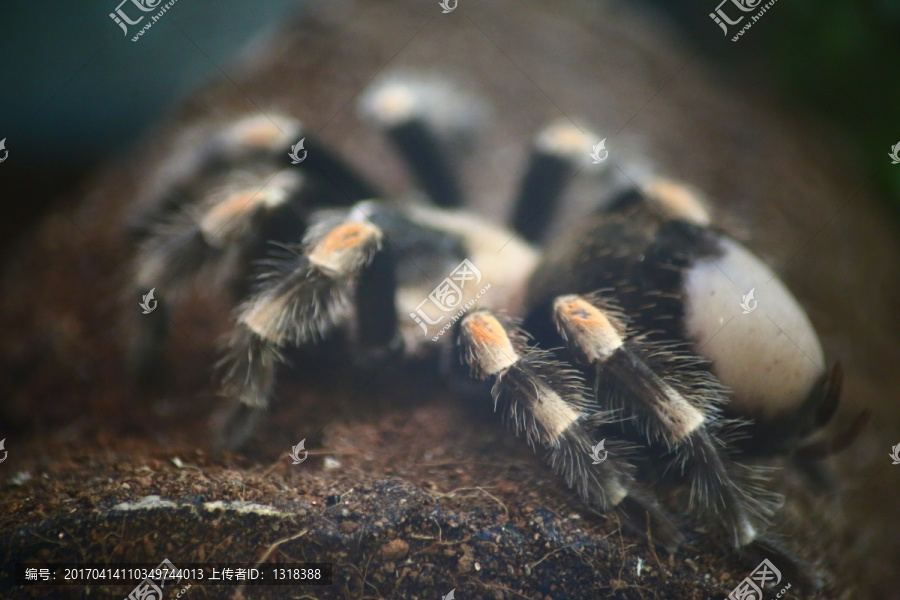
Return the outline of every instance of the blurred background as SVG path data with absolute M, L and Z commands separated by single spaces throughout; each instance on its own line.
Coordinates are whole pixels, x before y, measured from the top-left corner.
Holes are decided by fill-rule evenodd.
M 244 58 L 265 49 L 267 35 L 284 22 L 285 16 L 303 10 L 305 0 L 269 0 L 263 4 L 228 0 L 178 0 L 158 23 L 135 43 L 109 17 L 118 2 L 68 2 L 49 5 L 18 0 L 4 3 L 0 24 L 0 88 L 0 139 L 5 138 L 9 157 L 0 167 L 0 185 L 5 201 L 0 204 L 0 251 L 55 197 L 74 186 L 106 157 L 128 152 L 150 124 L 202 83 L 228 74 Z M 744 84 L 761 82 L 789 108 L 828 120 L 834 145 L 844 147 L 849 155 L 861 158 L 897 216 L 900 212 L 900 165 L 892 165 L 887 153 L 900 139 L 900 5 L 897 0 L 795 0 L 776 2 L 771 14 L 735 43 L 723 36 L 709 17 L 715 0 L 644 0 L 650 7 L 668 14 L 687 40 L 721 67 L 722 74 Z
M 834 123 L 835 147 L 846 146 L 852 153 L 859 152 L 874 179 L 878 181 L 896 216 L 900 215 L 900 165 L 892 165 L 888 153 L 900 140 L 900 3 L 896 0 L 802 0 L 776 1 L 765 18 L 734 43 L 713 26 L 709 16 L 720 0 L 647 0 L 659 9 L 671 15 L 686 35 L 707 57 L 720 65 L 724 74 L 740 80 L 768 83 L 790 109 L 812 113 Z
M 282 22 L 282 17 L 302 11 L 302 0 L 267 0 L 264 4 L 231 0 L 178 0 L 164 17 L 134 43 L 110 17 L 122 0 L 44 4 L 21 0 L 5 3 L 0 13 L 0 68 L 0 139 L 5 138 L 9 156 L 0 169 L 0 185 L 5 197 L 0 206 L 0 251 L 61 192 L 72 188 L 91 172 L 92 167 L 110 156 L 127 152 L 149 126 L 193 90 L 213 78 L 226 76 L 240 58 L 261 51 L 267 38 Z M 122 10 L 134 19 L 141 13 L 127 0 Z

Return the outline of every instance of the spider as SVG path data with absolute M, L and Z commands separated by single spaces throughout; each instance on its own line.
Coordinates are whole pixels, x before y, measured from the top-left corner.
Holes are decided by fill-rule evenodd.
M 450 90 L 416 78 L 396 78 L 372 86 L 362 97 L 361 114 L 386 134 L 424 193 L 388 202 L 353 168 L 288 116 L 253 116 L 237 121 L 175 158 L 160 189 L 148 194 L 131 226 L 138 243 L 134 282 L 140 294 L 156 287 L 160 309 L 142 323 L 135 346 L 135 371 L 144 382 L 157 376 L 169 311 L 191 282 L 208 278 L 213 289 L 228 288 L 234 300 L 234 323 L 222 359 L 224 390 L 234 409 L 222 437 L 235 447 L 242 445 L 272 400 L 276 379 L 290 350 L 339 338 L 359 364 L 435 357 L 444 378 L 472 378 L 517 435 L 546 450 L 549 464 L 593 511 L 618 513 L 639 532 L 648 518 L 656 540 L 674 552 L 684 536 L 653 489 L 672 490 L 693 516 L 719 522 L 734 548 L 779 549 L 765 531 L 780 499 L 765 487 L 767 469 L 750 464 L 767 455 L 790 455 L 805 465 L 847 445 L 861 425 L 861 418 L 835 439 L 814 436 L 831 420 L 841 398 L 840 364 L 826 370 L 822 348 L 805 312 L 772 270 L 747 249 L 714 226 L 708 201 L 690 186 L 654 175 L 637 183 L 597 185 L 593 211 L 561 239 L 546 239 L 552 212 L 568 180 L 576 175 L 596 139 L 571 124 L 552 124 L 537 135 L 506 226 L 489 223 L 466 207 L 450 153 L 454 119 L 437 114 L 434 99 L 464 112 L 467 104 Z M 739 312 L 738 291 L 759 289 L 766 310 Z M 604 444 L 609 459 L 595 460 Z

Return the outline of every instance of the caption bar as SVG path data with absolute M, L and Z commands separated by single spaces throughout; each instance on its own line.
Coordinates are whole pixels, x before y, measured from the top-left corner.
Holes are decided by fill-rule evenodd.
M 20 585 L 134 585 L 147 580 L 163 582 L 173 587 L 187 581 L 193 585 L 332 585 L 332 563 L 183 563 L 177 566 L 167 561 L 164 565 L 149 563 L 16 563 L 15 568 L 15 584 Z

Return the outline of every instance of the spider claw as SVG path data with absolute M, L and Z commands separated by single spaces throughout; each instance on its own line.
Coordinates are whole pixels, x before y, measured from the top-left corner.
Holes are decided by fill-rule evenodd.
M 794 452 L 794 457 L 802 461 L 822 460 L 847 448 L 855 441 L 867 424 L 871 417 L 871 413 L 868 409 L 864 409 L 852 420 L 849 426 L 833 436 L 817 442 L 812 442 L 800 445 Z

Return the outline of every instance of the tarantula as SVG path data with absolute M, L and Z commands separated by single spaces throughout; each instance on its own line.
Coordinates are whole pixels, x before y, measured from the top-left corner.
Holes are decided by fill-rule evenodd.
M 433 113 L 435 89 L 417 80 L 396 79 L 373 87 L 363 96 L 362 113 L 392 140 L 426 195 L 385 202 L 368 182 L 290 118 L 261 116 L 242 119 L 176 158 L 161 190 L 149 195 L 132 227 L 139 240 L 134 284 L 140 293 L 156 287 L 160 311 L 142 320 L 134 360 L 140 377 L 153 378 L 166 334 L 167 311 L 190 282 L 205 274 L 234 295 L 234 325 L 224 355 L 224 391 L 235 407 L 224 438 L 236 446 L 246 441 L 259 414 L 269 406 L 277 374 L 288 350 L 342 336 L 353 356 L 365 362 L 440 356 L 444 377 L 469 377 L 488 384 L 496 411 L 532 446 L 546 448 L 550 465 L 590 508 L 603 512 L 617 510 L 638 529 L 649 517 L 656 540 L 673 549 L 683 536 L 650 490 L 653 485 L 686 491 L 691 513 L 720 520 L 734 547 L 773 547 L 763 532 L 779 498 L 764 488 L 765 470 L 736 462 L 771 454 L 791 454 L 802 462 L 828 454 L 849 441 L 860 422 L 838 440 L 811 441 L 812 435 L 828 423 L 840 402 L 840 365 L 825 370 L 823 351 L 806 314 L 770 268 L 714 225 L 705 199 L 691 187 L 653 176 L 636 184 L 597 186 L 595 210 L 562 240 L 544 240 L 552 207 L 596 140 L 573 125 L 552 125 L 537 136 L 513 208 L 510 228 L 491 224 L 463 207 L 463 196 L 449 156 L 448 133 Z M 766 310 L 738 315 L 740 292 L 759 288 Z M 601 440 L 611 458 L 591 461 Z

